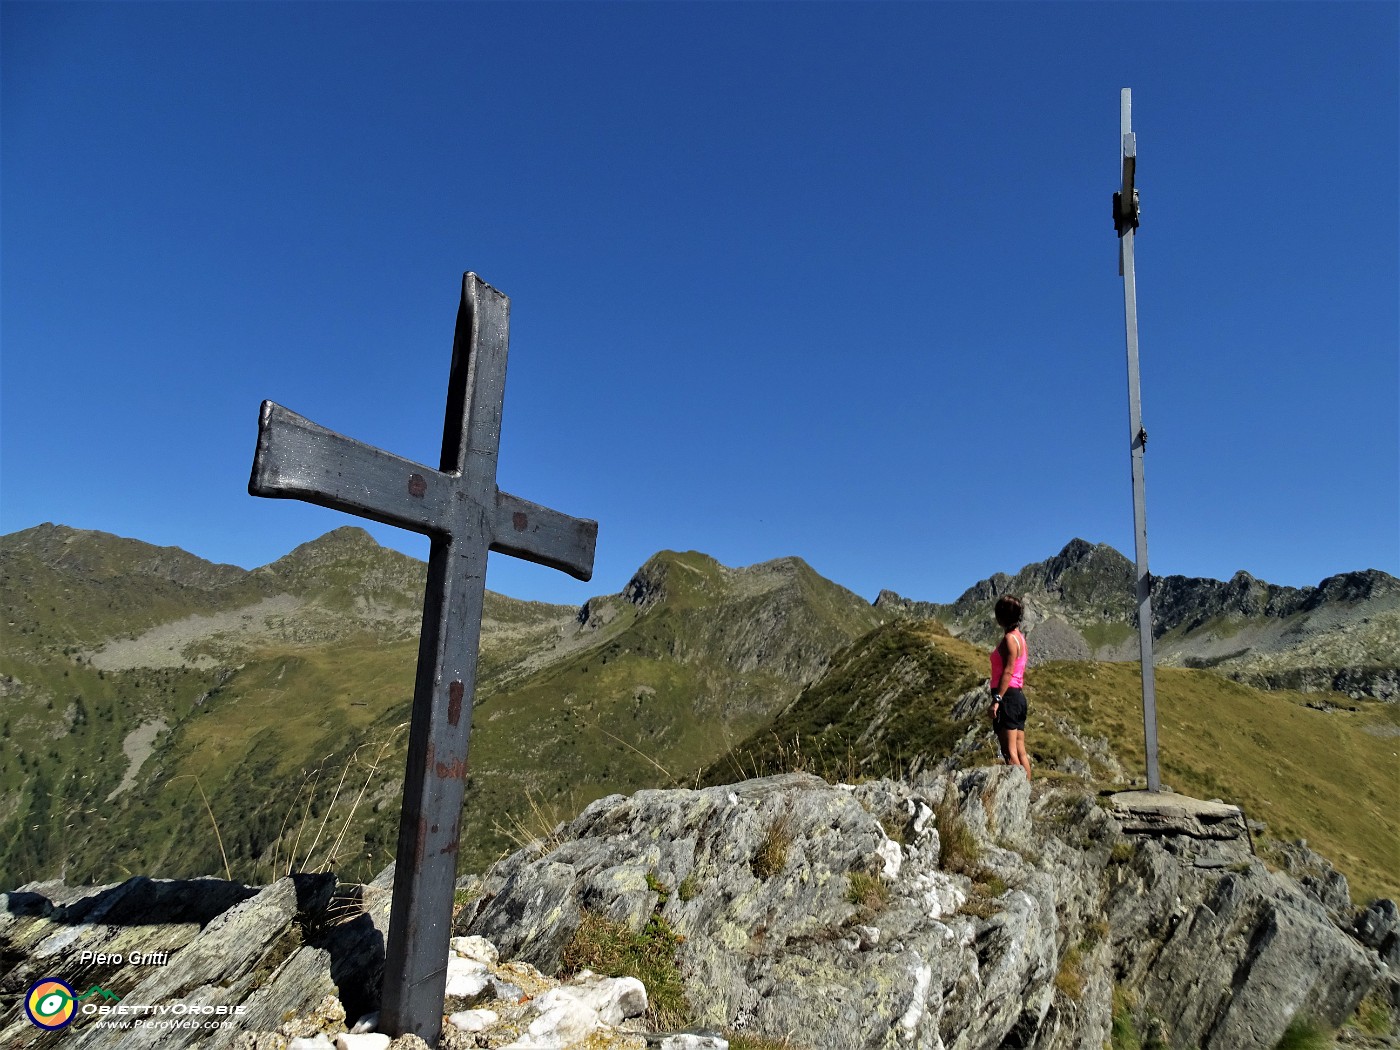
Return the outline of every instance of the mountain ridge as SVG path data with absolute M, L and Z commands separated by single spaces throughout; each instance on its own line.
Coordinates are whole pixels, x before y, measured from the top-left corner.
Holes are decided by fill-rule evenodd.
M 296 827 L 342 820 L 354 829 L 326 862 L 372 867 L 391 859 L 426 567 L 349 525 L 256 570 L 207 566 L 195 558 L 132 540 L 52 526 L 0 539 L 7 630 L 0 646 L 0 692 L 7 704 L 0 736 L 0 872 L 43 873 L 62 855 L 93 877 L 159 865 L 173 875 L 208 873 L 212 825 L 220 825 L 231 863 L 244 872 L 286 864 Z M 565 817 L 605 793 L 679 785 L 719 764 L 743 741 L 786 733 L 783 720 L 806 689 L 823 688 L 833 711 L 845 706 L 836 659 L 892 618 L 892 603 L 870 604 L 793 556 L 733 569 L 700 552 L 663 551 L 646 560 L 617 592 L 595 596 L 578 608 L 517 601 L 487 592 L 475 697 L 468 807 L 464 815 L 464 863 L 480 867 L 506 849 L 519 821 Z M 1054 631 L 1087 650 L 1082 629 L 1131 640 L 1131 627 L 1107 618 L 1128 604 L 1109 582 L 1117 553 L 1080 542 L 1021 576 L 1061 602 L 1033 596 L 1032 606 L 1047 614 L 1031 635 L 1038 660 L 1054 656 Z M 869 649 L 868 675 L 891 683 L 868 728 L 879 754 L 921 748 L 936 762 L 954 741 L 953 726 L 931 716 L 921 728 L 890 708 L 904 678 L 928 670 L 898 644 Z M 954 706 L 984 672 L 985 647 L 953 618 L 941 646 L 961 645 L 963 672 L 929 681 L 923 696 Z M 1079 663 L 1061 675 L 1068 694 L 1117 674 Z M 127 843 L 110 871 L 80 848 L 101 836 Z M 971 588 L 970 614 L 1018 578 L 1003 576 Z M 1235 646 L 1255 628 L 1246 624 L 1221 639 Z M 336 795 L 348 775 L 357 789 Z
M 1228 581 L 1175 575 L 1153 578 L 1154 658 L 1159 665 L 1205 668 L 1263 687 L 1334 691 L 1389 700 L 1400 696 L 1400 580 L 1374 568 L 1331 575 L 1312 587 L 1296 588 L 1266 583 L 1241 570 Z M 874 604 L 896 615 L 939 619 L 955 634 L 984 645 L 995 642 L 992 608 L 999 595 L 1016 592 L 1026 604 L 1026 631 L 1034 659 L 1097 659 L 1115 661 L 1138 659 L 1134 565 L 1114 548 L 1075 538 L 1054 557 L 1024 566 L 1014 576 L 998 572 L 970 587 L 952 603 L 920 602 L 885 589 Z

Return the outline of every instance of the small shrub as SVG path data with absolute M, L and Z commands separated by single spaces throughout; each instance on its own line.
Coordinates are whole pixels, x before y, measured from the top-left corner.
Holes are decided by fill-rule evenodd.
M 526 797 L 529 809 L 529 814 L 519 814 L 512 812 L 505 814 L 508 823 L 503 825 L 499 820 L 493 820 L 493 830 L 513 843 L 517 849 L 531 849 L 541 856 L 547 855 L 555 850 L 563 843 L 562 828 L 573 812 L 572 797 L 566 805 L 556 801 L 547 801 L 527 790 Z
M 958 912 L 987 919 L 1001 910 L 995 901 L 1009 889 L 1004 880 L 981 863 L 983 852 L 980 841 L 967 826 L 958 812 L 950 792 L 937 807 L 934 817 L 940 844 L 940 865 L 944 870 L 967 876 L 972 882 L 972 894 Z
M 984 919 L 989 919 L 1001 911 L 993 899 L 984 897 L 971 897 L 958 909 L 958 913 L 970 915 Z
M 973 879 L 973 889 L 979 896 L 991 899 L 998 898 L 1005 894 L 1008 888 L 1006 883 L 1001 877 L 986 869 L 981 869 Z
M 1114 844 L 1109 855 L 1109 862 L 1112 864 L 1125 864 L 1131 860 L 1135 852 L 1133 845 L 1127 841 L 1120 840 Z
M 1084 936 L 1081 942 L 1086 950 L 1091 950 L 1108 938 L 1110 931 L 1109 925 L 1105 919 L 1100 918 L 1086 922 Z
M 571 974 L 586 969 L 612 976 L 622 975 L 609 972 L 627 957 L 634 938 L 629 928 L 595 913 L 585 911 L 582 915 L 581 923 L 563 952 L 561 974 Z
M 1040 851 L 1029 845 L 1012 843 L 1006 840 L 998 839 L 998 845 L 1011 852 L 1019 853 L 1023 860 L 1035 868 L 1043 864 L 1044 856 Z
M 683 880 L 678 889 L 678 896 L 682 902 L 688 902 L 692 900 L 700 894 L 700 886 L 699 881 L 693 873 Z
M 909 825 L 907 821 L 895 816 L 889 816 L 881 819 L 881 825 L 888 838 L 902 845 L 908 845 L 907 834 Z
M 646 882 L 649 889 L 658 894 L 663 904 L 670 895 L 670 889 L 663 884 L 655 871 L 649 871 L 646 876 Z

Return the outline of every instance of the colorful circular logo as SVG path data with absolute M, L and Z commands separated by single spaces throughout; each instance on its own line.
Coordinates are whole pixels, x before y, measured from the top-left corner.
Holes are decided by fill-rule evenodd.
M 55 1030 L 63 1028 L 72 1021 L 76 1010 L 76 996 L 73 988 L 61 980 L 46 977 L 31 985 L 26 995 L 25 1008 L 29 1021 L 40 1029 Z

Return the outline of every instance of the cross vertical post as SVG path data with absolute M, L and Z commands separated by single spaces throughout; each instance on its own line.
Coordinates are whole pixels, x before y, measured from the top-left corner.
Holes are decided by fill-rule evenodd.
M 495 550 L 556 568 L 585 581 L 591 578 L 597 530 L 596 521 L 572 518 L 498 490 L 496 472 L 509 338 L 509 298 L 469 272 L 464 277 L 455 332 L 440 467 L 435 470 L 334 433 L 270 401 L 262 403 L 257 451 L 248 490 L 254 495 L 304 500 L 429 535 L 431 544 L 403 794 L 379 1029 L 391 1035 L 416 1034 L 435 1047 L 440 1035 L 488 550 Z
M 1144 459 L 1147 435 L 1142 423 L 1135 276 L 1134 235 L 1139 223 L 1139 199 L 1135 185 L 1136 141 L 1131 128 L 1131 88 L 1122 88 L 1120 98 L 1121 187 L 1113 196 L 1115 226 L 1120 240 L 1120 274 L 1123 279 L 1125 315 L 1131 464 L 1135 535 L 1136 593 L 1140 648 L 1148 791 L 1160 792 L 1154 670 L 1152 644 L 1151 577 L 1149 570 L 1146 527 Z

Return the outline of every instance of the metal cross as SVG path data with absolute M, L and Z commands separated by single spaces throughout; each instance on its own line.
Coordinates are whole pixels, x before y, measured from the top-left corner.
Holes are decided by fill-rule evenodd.
M 334 433 L 268 400 L 262 404 L 258 444 L 248 491 L 256 496 L 300 499 L 428 535 L 431 541 L 386 956 L 380 1030 L 396 1036 L 413 1032 L 435 1047 L 440 1033 L 488 551 L 494 550 L 562 570 L 586 582 L 592 574 L 597 522 L 567 516 L 500 491 L 495 481 L 508 348 L 509 298 L 470 273 L 465 274 L 454 340 L 440 468 L 435 470 Z
M 1135 531 L 1136 579 L 1148 791 L 1160 792 L 1156 708 L 1152 644 L 1151 577 L 1148 567 L 1145 504 L 1144 454 L 1148 435 L 1142 426 L 1134 258 L 1134 235 L 1139 223 L 1139 199 L 1135 185 L 1136 141 L 1131 128 L 1131 89 L 1123 88 L 1120 95 L 1121 189 L 1113 194 L 1114 222 L 1120 241 L 1120 274 L 1123 278 L 1125 311 L 1132 481 Z

